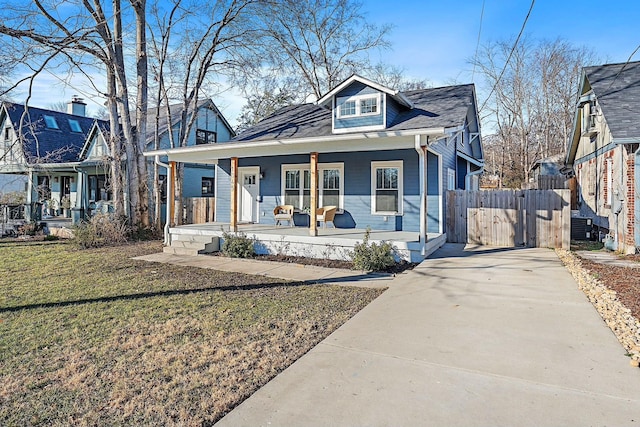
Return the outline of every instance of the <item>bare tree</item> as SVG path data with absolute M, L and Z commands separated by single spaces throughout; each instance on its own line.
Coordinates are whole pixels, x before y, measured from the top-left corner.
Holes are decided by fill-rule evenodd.
M 240 116 L 240 130 L 260 120 L 284 105 L 305 102 L 319 98 L 351 74 L 366 75 L 375 68 L 370 61 L 369 54 L 376 49 L 384 49 L 390 47 L 387 38 L 391 26 L 376 26 L 367 22 L 361 1 L 355 0 L 276 0 L 269 2 L 262 2 L 256 25 L 259 32 L 255 34 L 262 43 L 245 52 L 250 55 L 244 58 L 245 64 L 233 77 L 237 86 L 241 88 L 247 101 Z
M 246 35 L 253 28 L 243 23 L 257 14 L 248 8 L 256 4 L 256 0 L 220 0 L 204 3 L 191 0 L 154 1 L 148 5 L 146 0 L 71 0 L 63 2 L 56 0 L 20 0 L 9 2 L 0 2 L 4 14 L 0 29 L 0 46 L 8 48 L 13 61 L 34 70 L 27 79 L 32 79 L 46 66 L 67 70 L 68 74 L 82 73 L 90 78 L 90 71 L 98 70 L 106 75 L 106 88 L 94 88 L 105 97 L 110 126 L 109 145 L 111 153 L 110 174 L 117 213 L 124 213 L 126 201 L 132 222 L 145 227 L 149 225 L 149 195 L 147 175 L 147 163 L 142 155 L 147 143 L 148 89 L 149 61 L 158 87 L 155 105 L 162 105 L 170 118 L 169 103 L 175 101 L 182 105 L 180 112 L 182 124 L 172 146 L 185 145 L 195 121 L 194 110 L 213 72 L 220 73 L 233 62 L 233 50 L 253 41 Z M 149 18 L 151 10 L 156 17 L 166 17 L 168 12 L 174 16 L 166 22 Z M 151 47 L 147 46 L 147 35 L 151 35 Z M 29 56 L 19 56 L 20 52 L 30 52 Z M 22 82 L 15 82 L 12 89 Z
M 593 60 L 594 54 L 586 48 L 576 48 L 564 40 L 546 41 L 535 41 L 524 39 L 514 49 L 512 41 L 493 42 L 483 46 L 474 64 L 484 77 L 486 85 L 485 90 L 491 96 L 482 102 L 480 113 L 485 124 L 484 130 L 493 132 L 485 137 L 485 155 L 492 163 L 490 167 L 495 169 L 505 186 L 518 187 L 528 181 L 535 161 L 557 154 L 564 153 L 571 126 L 580 70 L 583 65 Z
M 282 108 L 292 104 L 298 100 L 298 94 L 292 89 L 293 81 L 290 85 L 286 80 L 281 80 L 273 76 L 262 79 L 259 81 L 255 80 L 250 82 L 248 87 L 245 88 L 246 96 L 246 103 L 243 107 L 240 117 L 238 118 L 239 124 L 236 130 L 239 133 Z
M 159 127 L 161 114 L 170 123 L 179 122 L 177 133 L 167 132 L 171 148 L 187 146 L 196 124 L 198 107 L 217 82 L 210 77 L 218 77 L 240 66 L 239 59 L 257 38 L 253 19 L 257 2 L 253 0 L 221 0 L 205 3 L 186 4 L 185 0 L 173 0 L 173 3 L 156 3 L 152 9 L 152 24 L 149 29 L 151 36 L 151 57 L 153 78 L 156 84 L 156 96 L 155 146 L 159 147 L 160 140 Z M 179 164 L 176 171 L 178 178 L 171 197 L 181 200 L 183 191 L 182 180 L 184 173 L 184 164 Z M 157 176 L 159 171 L 155 168 L 154 193 L 160 194 Z M 176 211 L 173 222 L 180 223 L 182 214 Z M 159 215 L 154 219 L 159 225 Z M 160 204 L 156 201 L 156 213 Z
M 387 35 L 390 30 L 389 26 L 378 27 L 368 23 L 362 10 L 362 3 L 356 0 L 281 0 L 276 2 L 265 2 L 265 10 L 261 17 L 268 41 L 265 45 L 265 57 L 271 67 L 282 67 L 286 74 L 294 74 L 303 81 L 308 92 L 303 95 L 319 98 L 350 74 L 357 72 L 369 63 L 368 53 L 373 49 L 388 47 Z

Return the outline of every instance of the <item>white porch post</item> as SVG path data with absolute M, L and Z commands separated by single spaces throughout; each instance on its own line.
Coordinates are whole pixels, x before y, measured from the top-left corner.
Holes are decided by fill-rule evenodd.
M 38 200 L 34 200 L 34 179 L 38 179 L 32 170 L 28 174 L 27 187 L 26 202 L 24 210 L 25 220 L 30 222 L 32 218 L 35 218 L 33 210 L 34 207 L 33 202 Z
M 175 161 L 169 161 L 169 172 L 167 190 L 167 211 L 166 213 L 167 217 L 167 221 L 170 225 L 174 225 L 174 218 L 176 206 L 175 205 L 175 190 L 176 170 L 176 166 L 177 166 Z
M 414 145 L 419 157 L 419 171 L 420 193 L 420 229 L 419 240 L 421 248 L 421 255 L 425 256 L 426 252 L 427 232 L 427 199 L 426 195 L 427 191 L 427 157 L 426 148 L 421 145 L 421 135 L 415 135 Z
M 238 214 L 238 157 L 231 157 L 231 199 L 230 201 L 231 207 L 230 228 L 232 232 L 237 232 L 238 228 L 237 226 Z

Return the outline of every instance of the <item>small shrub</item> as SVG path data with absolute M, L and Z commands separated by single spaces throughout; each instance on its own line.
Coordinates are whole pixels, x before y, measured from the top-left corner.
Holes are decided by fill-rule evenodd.
M 45 241 L 55 241 L 59 240 L 59 238 L 58 236 L 49 234 L 50 235 L 45 235 L 44 240 Z
M 81 222 L 73 227 L 74 235 L 74 241 L 80 248 L 87 248 L 126 243 L 131 231 L 127 225 L 125 218 L 121 218 L 111 214 L 96 214 L 88 221 Z
M 254 240 L 248 237 L 243 233 L 233 234 L 224 232 L 223 237 L 224 241 L 221 249 L 224 255 L 226 256 L 238 258 L 251 258 L 255 256 L 254 244 Z
M 37 223 L 33 222 L 31 223 L 27 223 L 20 226 L 19 226 L 18 230 L 18 234 L 25 236 L 34 236 L 40 232 L 41 232 L 41 228 L 40 227 Z
M 352 260 L 355 269 L 366 271 L 383 271 L 395 266 L 395 260 L 393 256 L 393 246 L 389 243 L 384 241 L 379 244 L 375 243 L 369 243 L 370 233 L 370 229 L 367 229 L 362 243 L 356 243 L 352 256 Z

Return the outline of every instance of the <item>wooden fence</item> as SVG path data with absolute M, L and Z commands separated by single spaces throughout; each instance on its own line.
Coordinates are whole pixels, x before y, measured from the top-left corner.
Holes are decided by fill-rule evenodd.
M 505 247 L 544 247 L 569 249 L 570 241 L 570 190 L 507 190 L 473 191 L 456 190 L 447 192 L 447 238 L 449 242 Z
M 215 197 L 196 197 L 192 198 L 184 198 L 184 224 L 200 224 L 208 222 L 213 222 L 215 217 Z

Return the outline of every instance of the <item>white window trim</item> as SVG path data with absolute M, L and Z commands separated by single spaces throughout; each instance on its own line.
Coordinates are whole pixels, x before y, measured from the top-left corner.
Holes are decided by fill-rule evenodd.
M 387 215 L 399 216 L 403 215 L 403 202 L 404 198 L 403 185 L 403 161 L 371 161 L 371 215 L 380 215 L 382 216 Z M 382 168 L 398 168 L 398 212 L 386 211 L 376 211 L 376 184 L 377 180 L 376 174 L 376 170 Z
M 338 110 L 338 117 L 341 118 L 349 118 L 356 117 L 358 116 L 357 111 L 358 113 L 358 104 L 357 100 L 347 99 L 339 106 Z M 343 114 L 343 110 L 342 112 L 343 106 L 348 102 L 354 102 L 355 108 L 355 110 L 353 114 Z
M 342 101 L 342 103 L 338 106 L 338 110 L 337 117 L 340 119 L 355 118 L 359 117 L 376 116 L 381 114 L 381 96 L 380 92 L 375 94 L 371 94 L 355 95 L 348 98 Z M 367 99 L 376 99 L 377 112 L 361 113 L 360 108 L 360 102 Z M 356 106 L 356 110 L 355 114 L 343 115 L 342 112 L 342 106 L 345 102 L 355 101 Z
M 447 168 L 447 189 L 450 190 L 455 190 L 456 188 L 456 181 L 455 170 L 450 168 Z
M 340 162 L 335 163 L 318 163 L 318 207 L 323 207 L 323 191 L 321 179 L 322 173 L 325 170 L 338 169 L 340 174 L 339 201 L 338 212 L 342 214 L 344 207 L 344 188 L 345 184 L 344 171 L 344 163 Z M 300 198 L 299 202 L 301 203 L 303 198 L 304 182 L 304 170 L 310 171 L 310 163 L 304 164 L 281 164 L 281 197 L 282 203 L 284 203 L 286 186 L 286 172 L 293 170 L 300 170 L 301 177 Z

